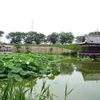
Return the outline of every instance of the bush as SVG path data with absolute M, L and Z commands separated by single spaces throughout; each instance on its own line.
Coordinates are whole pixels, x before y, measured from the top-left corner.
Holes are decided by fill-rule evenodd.
M 66 56 L 70 56 L 70 52 L 65 52 L 61 53 L 61 55 Z
M 77 52 L 75 51 L 73 51 L 69 54 L 72 56 L 77 57 Z

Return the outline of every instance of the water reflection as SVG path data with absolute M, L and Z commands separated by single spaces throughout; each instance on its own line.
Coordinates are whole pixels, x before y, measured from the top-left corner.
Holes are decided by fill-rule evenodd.
M 82 63 L 81 66 L 78 67 L 78 69 L 82 74 L 85 81 L 93 81 L 100 80 L 100 63 L 92 62 L 90 63 Z
M 74 68 L 73 64 L 69 63 L 61 63 L 60 66 L 60 74 L 63 74 L 61 75 L 66 74 L 71 75 L 73 73 L 74 69 Z
M 83 63 L 76 64 L 68 63 L 63 63 L 59 64 L 60 68 L 60 75 L 56 76 L 54 80 L 53 79 L 51 84 L 49 80 L 47 80 L 48 82 L 54 90 L 54 94 L 58 96 L 58 98 L 53 99 L 56 100 L 63 100 L 64 96 L 63 97 L 64 91 L 64 87 L 66 83 L 68 84 L 68 88 L 70 89 L 74 88 L 73 89 L 72 93 L 68 96 L 67 100 L 100 100 L 100 94 L 99 96 L 100 88 L 100 63 L 98 62 L 91 62 L 87 63 L 83 62 Z M 56 85 L 54 84 L 57 83 Z

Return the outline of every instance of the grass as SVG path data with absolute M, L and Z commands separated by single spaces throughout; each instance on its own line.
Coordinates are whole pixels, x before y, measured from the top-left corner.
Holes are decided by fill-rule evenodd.
M 55 45 L 56 47 L 68 49 L 75 51 L 77 51 L 77 52 L 81 50 L 81 46 L 76 44 L 68 44 L 64 45 Z
M 19 85 L 16 86 L 13 80 L 9 80 L 5 86 L 3 93 L 1 97 L 1 100 L 26 100 L 25 97 L 25 92 L 27 91 L 24 90 L 24 86 L 23 82 L 17 84 Z
M 65 100 L 67 100 L 67 98 L 73 90 L 72 88 L 69 92 L 68 89 L 68 87 L 66 83 L 64 94 L 65 92 L 64 99 Z
M 12 80 L 8 80 L 5 84 L 2 85 L 2 91 L 0 91 L 0 100 L 54 100 L 54 95 L 51 90 L 50 87 L 50 85 L 46 85 L 46 81 L 43 81 L 41 88 L 39 93 L 37 93 L 33 94 L 35 84 L 33 83 L 36 81 L 31 80 L 33 81 L 28 82 L 28 83 L 24 81 L 20 82 L 15 82 L 15 81 L 11 79 Z M 67 98 L 71 93 L 73 90 L 72 88 L 69 92 L 68 90 L 67 83 L 65 89 L 64 93 L 65 91 L 64 98 L 65 96 L 64 100 L 67 100 Z M 32 85 L 27 85 L 30 84 Z

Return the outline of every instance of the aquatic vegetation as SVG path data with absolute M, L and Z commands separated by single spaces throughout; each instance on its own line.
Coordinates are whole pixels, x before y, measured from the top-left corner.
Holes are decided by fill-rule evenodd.
M 31 90 L 35 84 L 34 85 L 35 81 L 33 82 L 33 86 L 32 87 L 27 85 L 27 82 L 24 81 L 20 82 L 16 82 L 12 79 L 11 79 L 7 81 L 6 81 L 4 85 L 2 85 L 2 89 L 1 93 L 0 100 L 28 100 L 26 98 L 26 94 L 28 91 L 32 91 Z
M 24 78 L 32 77 L 36 78 L 37 77 L 42 77 L 47 75 L 50 74 L 55 74 L 53 70 L 55 69 L 57 72 L 56 68 L 50 67 L 50 65 L 52 62 L 56 62 L 56 61 L 64 59 L 64 57 L 56 55 L 49 55 L 33 54 L 23 54 L 18 53 L 14 54 L 0 54 L 0 78 L 13 78 L 17 81 L 21 81 L 23 77 Z
M 65 91 L 64 94 L 65 92 L 64 96 L 64 100 L 67 100 L 68 95 L 74 90 L 72 88 L 69 92 L 68 89 L 67 83 L 65 87 Z
M 54 75 L 58 75 L 60 72 L 59 68 L 59 63 L 77 63 L 85 61 L 92 61 L 88 58 L 89 59 L 82 58 L 82 59 L 78 57 L 77 58 L 75 57 L 70 57 L 58 55 L 54 55 L 33 54 L 29 53 L 29 54 L 16 53 L 14 54 L 0 54 L 0 79 L 9 78 L 11 79 L 12 78 L 16 80 L 17 81 L 22 81 L 23 77 L 24 78 L 34 77 L 32 78 L 41 77 L 48 76 L 50 74 Z M 61 67 L 63 65 L 61 64 L 60 64 Z
M 18 53 L 14 54 L 0 54 L 0 100 L 55 100 L 55 99 L 57 100 L 62 98 L 62 100 L 66 100 L 72 96 L 68 96 L 72 93 L 74 94 L 73 89 L 69 89 L 70 85 L 69 82 L 65 87 L 65 82 L 62 87 L 61 83 L 60 85 L 57 86 L 63 88 L 62 89 L 60 96 L 58 93 L 59 91 L 55 91 L 56 87 L 53 87 L 53 85 L 57 85 L 56 81 L 52 84 L 53 83 L 51 81 L 54 79 L 56 79 L 56 75 L 60 76 L 61 77 L 60 75 L 66 76 L 62 78 L 66 78 L 67 82 L 68 82 L 67 77 L 67 76 L 69 77 L 73 75 L 73 72 L 83 72 L 81 73 L 85 76 L 87 76 L 88 72 L 92 75 L 90 72 L 95 73 L 95 71 L 98 72 L 100 72 L 99 68 L 99 64 L 96 65 L 96 62 L 92 62 L 91 64 L 91 59 L 89 58 L 85 58 L 64 56 L 58 55 L 32 54 L 25 54 Z M 46 81 L 40 82 L 42 81 L 42 78 L 46 79 Z M 41 81 L 37 82 L 37 80 L 41 80 Z M 58 89 L 60 90 L 60 88 L 56 88 Z M 58 80 L 60 80 L 59 77 Z M 37 86 L 37 88 L 34 87 Z M 74 84 L 72 81 L 71 82 Z M 36 88 L 36 92 L 35 90 Z M 87 80 L 87 77 L 86 78 Z M 49 84 L 51 85 L 48 85 Z
M 38 93 L 36 92 L 35 94 L 35 89 L 34 89 L 36 82 L 36 80 L 25 81 L 25 80 L 21 82 L 15 82 L 15 80 L 11 79 L 6 81 L 5 80 L 4 84 L 0 85 L 0 100 L 54 100 L 54 96 L 55 96 L 52 92 L 50 88 L 51 88 L 50 85 L 47 85 L 45 80 L 44 82 L 43 80 L 42 85 L 39 92 Z M 64 96 L 65 96 L 64 100 L 67 100 L 67 98 L 73 90 L 72 88 L 69 92 L 68 90 L 68 87 L 66 83 L 64 94 L 65 92 Z
M 0 85 L 2 88 L 1 87 L 0 90 L 2 89 L 2 91 L 0 91 L 0 96 L 0 100 L 53 100 L 53 96 L 50 92 L 50 86 L 46 86 L 46 81 L 43 81 L 43 82 L 40 92 L 37 94 L 33 94 L 34 90 L 34 85 L 36 84 L 36 80 L 26 81 L 28 82 L 24 81 L 20 82 L 16 82 L 12 79 L 11 79 L 7 81 L 6 81 L 4 85 L 2 85 L 4 84 Z

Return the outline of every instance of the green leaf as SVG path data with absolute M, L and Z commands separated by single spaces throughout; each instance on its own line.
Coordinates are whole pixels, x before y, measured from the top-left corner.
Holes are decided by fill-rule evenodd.
M 15 64 L 9 61 L 7 62 L 5 62 L 5 67 L 8 67 L 9 69 L 13 69 L 14 65 Z
M 0 66 L 0 74 L 4 73 L 5 69 L 4 67 Z
M 15 79 L 17 81 L 22 81 L 23 80 L 20 75 L 11 73 L 10 74 L 9 72 L 7 77 L 10 79 Z
M 18 81 L 23 81 L 23 80 L 20 75 L 15 74 L 14 77 L 15 80 Z
M 14 67 L 11 71 L 13 73 L 17 73 L 15 74 L 19 73 L 21 73 L 19 72 L 23 69 L 22 68 L 18 68 Z
M 36 76 L 36 73 L 32 71 L 27 71 L 21 70 L 20 73 L 21 76 Z
M 5 74 L 0 74 L 0 78 L 4 78 L 8 76 Z

